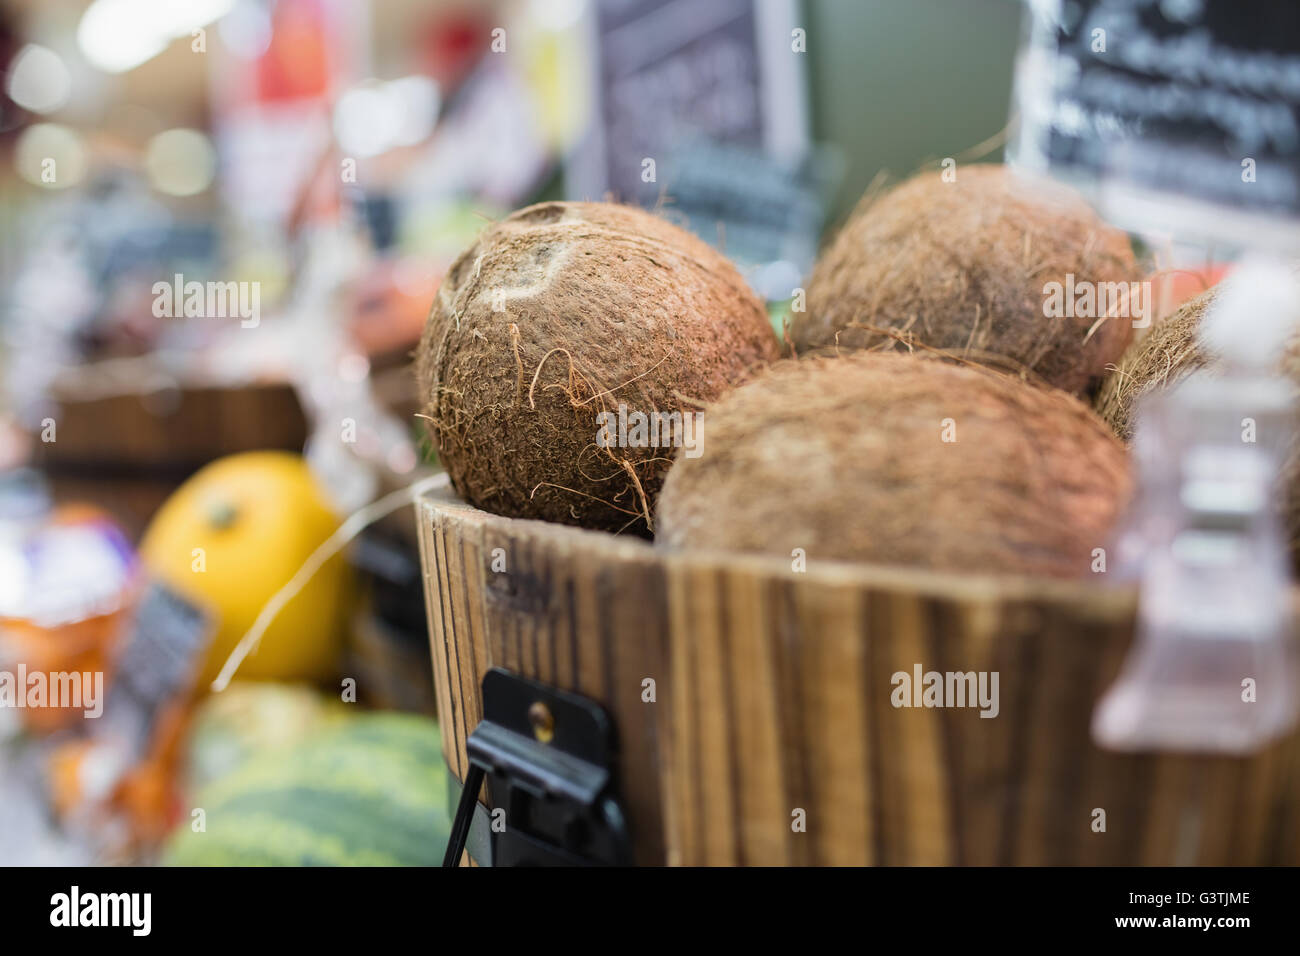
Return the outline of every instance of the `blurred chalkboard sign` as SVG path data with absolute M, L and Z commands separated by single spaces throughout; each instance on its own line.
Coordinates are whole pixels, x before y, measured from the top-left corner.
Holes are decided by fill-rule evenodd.
M 814 148 L 802 162 L 783 162 L 755 149 L 698 142 L 674 154 L 674 175 L 665 215 L 721 248 L 741 268 L 752 287 L 764 298 L 775 301 L 787 299 L 812 268 L 824 220 L 827 199 L 838 182 L 842 167 L 837 154 Z
M 807 211 L 810 194 L 798 181 L 810 152 L 803 52 L 797 52 L 794 31 L 802 28 L 791 0 L 595 0 L 588 20 L 595 60 L 592 81 L 595 110 L 590 130 L 568 161 L 565 190 L 573 199 L 612 199 L 646 207 L 667 206 L 710 243 L 721 244 L 720 235 L 730 229 L 757 258 L 748 261 L 757 268 L 782 257 L 780 238 L 759 236 L 769 221 L 797 231 L 812 222 L 812 234 L 795 239 L 798 249 L 816 242 L 821 210 Z M 746 221 L 743 194 L 763 194 L 767 209 L 758 220 Z M 736 252 L 727 238 L 727 252 Z
M 792 32 L 798 25 L 792 0 L 596 0 L 591 19 L 595 61 L 594 89 L 596 106 L 591 132 L 570 163 L 569 192 L 576 198 L 600 198 L 611 192 L 616 200 L 650 206 L 660 199 L 665 183 L 672 183 L 671 156 L 688 143 L 703 141 L 761 149 L 783 160 L 797 160 L 808 146 L 807 111 L 801 54 L 792 50 Z M 654 182 L 647 181 L 645 159 L 655 160 Z
M 1013 160 L 1090 189 L 1107 217 L 1119 225 L 1191 239 L 1280 248 L 1300 245 L 1300 8 L 1292 0 L 1030 0 L 1030 30 L 1017 67 L 1016 99 L 1021 115 L 1021 129 Z

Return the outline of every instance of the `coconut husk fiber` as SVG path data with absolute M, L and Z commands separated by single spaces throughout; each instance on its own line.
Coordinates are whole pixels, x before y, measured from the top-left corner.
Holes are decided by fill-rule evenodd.
M 1213 358 L 1199 345 L 1198 334 L 1203 317 L 1217 296 L 1217 288 L 1212 288 L 1182 305 L 1173 313 L 1153 326 L 1148 334 L 1128 348 L 1114 369 L 1105 379 L 1095 402 L 1097 412 L 1123 440 L 1129 441 L 1133 435 L 1137 402 L 1146 393 L 1174 385 L 1194 372 L 1213 366 Z
M 1110 529 L 1130 493 L 1129 463 L 1124 447 L 1086 405 L 1064 392 L 1032 386 L 993 370 L 917 356 L 849 352 L 840 358 L 818 357 L 780 362 L 756 380 L 730 393 L 705 413 L 701 456 L 677 460 L 660 497 L 657 541 L 668 547 L 768 553 L 788 558 L 802 548 L 808 561 L 843 560 L 970 572 L 1007 572 L 1064 577 L 1088 572 L 1094 548 L 1108 546 Z
M 1187 302 L 1170 316 L 1153 326 L 1149 333 L 1131 346 L 1103 385 L 1096 402 L 1097 412 L 1124 441 L 1132 440 L 1142 397 L 1176 385 L 1195 372 L 1220 375 L 1223 361 L 1201 344 L 1199 334 L 1206 314 L 1217 299 L 1217 286 Z M 1300 444 L 1293 444 L 1292 451 L 1282 466 L 1279 505 L 1288 533 L 1293 566 L 1300 572 Z M 1298 335 L 1278 359 L 1277 370 L 1300 387 L 1300 339 Z
M 807 286 L 807 310 L 794 315 L 790 337 L 800 353 L 829 348 L 904 349 L 914 342 L 1011 369 L 1078 395 L 1088 390 L 1120 356 L 1132 335 L 1132 318 L 1045 317 L 1045 284 L 1074 275 L 1076 283 L 1138 282 L 1141 274 L 1126 233 L 1107 226 L 1076 193 L 1058 184 L 1026 178 L 1001 165 L 977 164 L 959 167 L 954 182 L 944 182 L 939 171 L 919 174 L 886 192 L 868 195 L 818 260 Z
M 437 294 L 417 356 L 417 371 L 428 429 L 457 493 L 475 506 L 507 516 L 548 520 L 599 529 L 648 531 L 658 491 L 675 451 L 673 447 L 600 447 L 596 415 L 622 405 L 643 414 L 697 411 L 777 354 L 777 343 L 764 307 L 730 263 L 700 239 L 642 210 L 610 204 L 549 202 L 522 209 L 490 227 L 453 263 Z

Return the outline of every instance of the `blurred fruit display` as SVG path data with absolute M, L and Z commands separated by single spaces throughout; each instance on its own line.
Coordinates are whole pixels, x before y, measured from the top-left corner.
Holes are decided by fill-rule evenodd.
M 392 714 L 361 714 L 288 750 L 272 750 L 254 757 L 237 770 L 199 790 L 193 797 L 194 806 L 203 810 L 201 830 L 196 823 L 179 827 L 164 853 L 163 862 L 174 865 L 215 866 L 356 865 L 363 866 L 438 865 L 444 852 L 450 824 L 444 807 L 447 782 L 437 725 L 427 718 Z

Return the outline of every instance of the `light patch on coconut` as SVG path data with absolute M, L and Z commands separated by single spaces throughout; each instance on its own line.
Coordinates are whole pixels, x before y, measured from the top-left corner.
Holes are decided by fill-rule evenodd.
M 562 272 L 569 255 L 568 249 L 562 247 L 558 254 L 553 253 L 549 255 L 544 266 L 531 282 L 525 282 L 508 286 L 497 286 L 481 292 L 490 296 L 490 308 L 496 312 L 509 311 L 509 303 L 522 299 L 530 299 L 545 295 L 551 286 L 556 275 Z M 481 266 L 482 256 L 477 260 Z

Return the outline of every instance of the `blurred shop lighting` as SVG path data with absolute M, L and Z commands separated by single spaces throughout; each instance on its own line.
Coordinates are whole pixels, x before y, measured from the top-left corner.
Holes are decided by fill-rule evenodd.
M 146 151 L 145 166 L 152 185 L 162 193 L 177 196 L 190 196 L 203 191 L 211 185 L 216 171 L 216 153 L 208 137 L 199 131 L 188 129 L 171 129 L 158 134 L 150 140 Z
M 347 91 L 339 99 L 334 112 L 334 131 L 340 147 L 347 154 L 365 157 L 374 156 L 396 147 L 414 145 L 424 140 L 432 133 L 440 104 L 440 96 L 437 84 L 427 76 L 412 76 L 388 82 L 370 81 Z
M 248 60 L 254 60 L 266 53 L 270 47 L 272 32 L 271 18 L 266 8 L 258 3 L 245 0 L 236 5 L 229 14 L 220 21 L 218 31 L 223 41 L 235 55 Z
M 176 38 L 191 36 L 194 30 L 207 26 L 230 12 L 236 0 L 94 0 L 82 16 L 77 29 L 77 43 L 89 63 L 105 72 L 120 73 L 137 67 L 160 53 Z
M 23 108 L 36 113 L 49 113 L 57 110 L 67 103 L 71 89 L 71 76 L 62 59 L 52 50 L 36 44 L 27 44 L 15 57 L 8 76 L 6 91 L 12 101 Z
M 552 31 L 560 32 L 573 26 L 579 22 L 586 11 L 586 0 L 531 0 L 528 9 L 529 16 L 537 25 Z
M 27 182 L 53 189 L 62 189 L 79 183 L 85 176 L 87 165 L 85 148 L 79 135 L 67 127 L 58 124 L 42 123 L 31 126 L 22 133 L 15 147 L 15 168 Z
M 370 371 L 370 364 L 365 356 L 357 353 L 348 353 L 339 360 L 338 367 L 338 375 L 343 381 L 351 383 L 360 383 L 365 381 Z
M 407 474 L 413 471 L 419 463 L 418 453 L 410 441 L 395 444 L 389 451 L 385 460 L 388 467 L 395 473 L 401 475 Z

